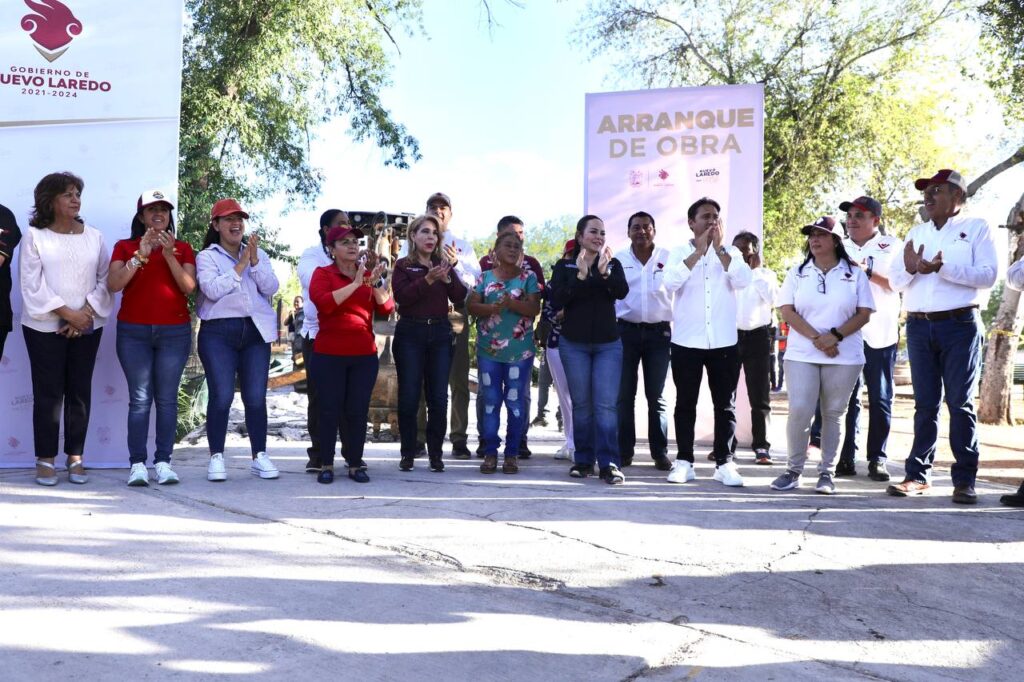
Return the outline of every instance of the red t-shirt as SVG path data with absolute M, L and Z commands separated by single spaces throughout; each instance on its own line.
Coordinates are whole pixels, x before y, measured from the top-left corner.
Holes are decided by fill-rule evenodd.
M 340 306 L 334 301 L 333 292 L 352 283 L 352 279 L 340 273 L 334 263 L 317 268 L 314 272 L 309 287 L 310 299 L 316 308 L 319 330 L 314 341 L 314 351 L 325 355 L 351 356 L 377 354 L 376 343 L 372 325 L 372 316 L 374 311 L 381 315 L 389 315 L 394 309 L 394 300 L 390 298 L 382 305 L 376 305 L 371 288 L 365 285 L 358 287 Z
M 118 320 L 136 324 L 159 325 L 174 325 L 188 323 L 190 319 L 186 297 L 179 288 L 160 249 L 154 249 L 150 254 L 148 263 L 134 274 L 123 291 Z M 127 262 L 139 248 L 140 239 L 118 241 L 113 249 L 111 261 Z M 181 264 L 195 264 L 195 255 L 191 246 L 186 242 L 175 240 L 175 258 Z

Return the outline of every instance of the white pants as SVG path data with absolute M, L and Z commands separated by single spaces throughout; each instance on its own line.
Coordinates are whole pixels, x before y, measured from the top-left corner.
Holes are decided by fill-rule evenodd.
M 547 348 L 546 357 L 558 398 L 562 417 L 563 429 L 566 441 L 566 445 L 570 450 L 574 450 L 572 410 L 572 402 L 570 396 L 568 384 L 561 359 L 557 348 Z
M 863 369 L 863 364 L 852 365 L 820 364 L 791 360 L 787 358 L 784 362 L 785 375 L 788 384 L 789 408 L 787 427 L 787 439 L 788 453 L 787 470 L 799 474 L 803 471 L 807 458 L 810 425 L 813 420 L 816 407 L 820 399 L 822 418 L 821 443 L 821 460 L 818 466 L 818 473 L 833 475 L 833 467 L 842 437 L 842 424 L 853 389 Z

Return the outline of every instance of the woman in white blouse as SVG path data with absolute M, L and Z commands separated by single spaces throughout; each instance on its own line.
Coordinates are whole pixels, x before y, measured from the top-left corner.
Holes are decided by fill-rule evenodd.
M 846 411 L 851 394 L 865 362 L 860 329 L 867 323 L 875 306 L 866 275 L 847 255 L 842 243 L 843 229 L 832 217 L 825 216 L 801 229 L 807 237 L 807 255 L 803 263 L 788 272 L 779 297 L 779 309 L 784 320 L 790 327 L 785 360 L 785 372 L 789 386 L 789 413 L 787 425 L 787 471 L 772 482 L 771 489 L 790 490 L 799 487 L 801 475 L 806 462 L 809 429 L 819 399 L 823 419 L 821 453 L 816 491 L 823 494 L 834 494 L 833 467 L 840 441 L 840 423 Z
M 24 303 L 23 330 L 30 362 L 34 398 L 33 421 L 37 484 L 49 486 L 56 485 L 55 459 L 58 451 L 62 405 L 64 422 L 64 449 L 70 482 L 82 484 L 88 481 L 82 461 L 90 412 L 92 376 L 103 327 L 112 308 L 112 299 L 107 287 L 109 253 L 101 232 L 84 224 L 79 215 L 84 182 L 70 172 L 47 174 L 34 189 L 34 208 L 22 244 L 19 276 Z

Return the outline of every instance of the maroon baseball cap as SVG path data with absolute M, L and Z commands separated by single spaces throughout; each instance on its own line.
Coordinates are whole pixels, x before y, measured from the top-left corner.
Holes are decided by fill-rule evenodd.
M 845 201 L 839 204 L 839 209 L 844 212 L 848 212 L 852 208 L 857 208 L 868 211 L 880 219 L 882 216 L 882 205 L 876 200 L 867 196 L 862 196 L 852 201 Z
M 348 225 L 339 225 L 330 229 L 327 235 L 326 242 L 329 245 L 333 245 L 336 241 L 346 238 L 350 233 L 362 239 L 365 235 L 360 229 L 352 227 Z
M 967 183 L 963 177 L 959 172 L 949 169 L 941 169 L 933 176 L 929 178 L 920 178 L 915 181 L 914 185 L 917 190 L 922 191 L 932 184 L 949 183 L 958 187 L 966 194 L 968 191 Z
M 429 196 L 426 202 L 426 206 L 430 206 L 430 204 L 436 201 L 443 201 L 450 209 L 452 206 L 451 201 L 449 197 L 444 193 L 440 192 L 436 192 Z
M 567 253 L 573 251 L 576 246 L 576 239 L 571 239 L 566 242 L 564 246 L 563 253 Z
M 230 198 L 217 201 L 213 206 L 211 210 L 211 221 L 228 215 L 239 214 L 245 219 L 249 219 L 249 214 L 243 210 L 241 206 L 236 199 Z
M 814 222 L 806 225 L 801 228 L 801 233 L 805 235 L 809 235 L 815 230 L 821 230 L 832 234 L 842 238 L 845 236 L 841 225 L 834 220 L 831 216 L 823 216 Z

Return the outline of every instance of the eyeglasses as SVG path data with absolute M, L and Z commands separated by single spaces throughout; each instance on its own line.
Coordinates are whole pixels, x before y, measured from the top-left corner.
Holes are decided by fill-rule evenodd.
M 818 285 L 817 289 L 820 294 L 826 294 L 826 279 L 825 275 L 821 273 L 817 273 L 818 281 Z

